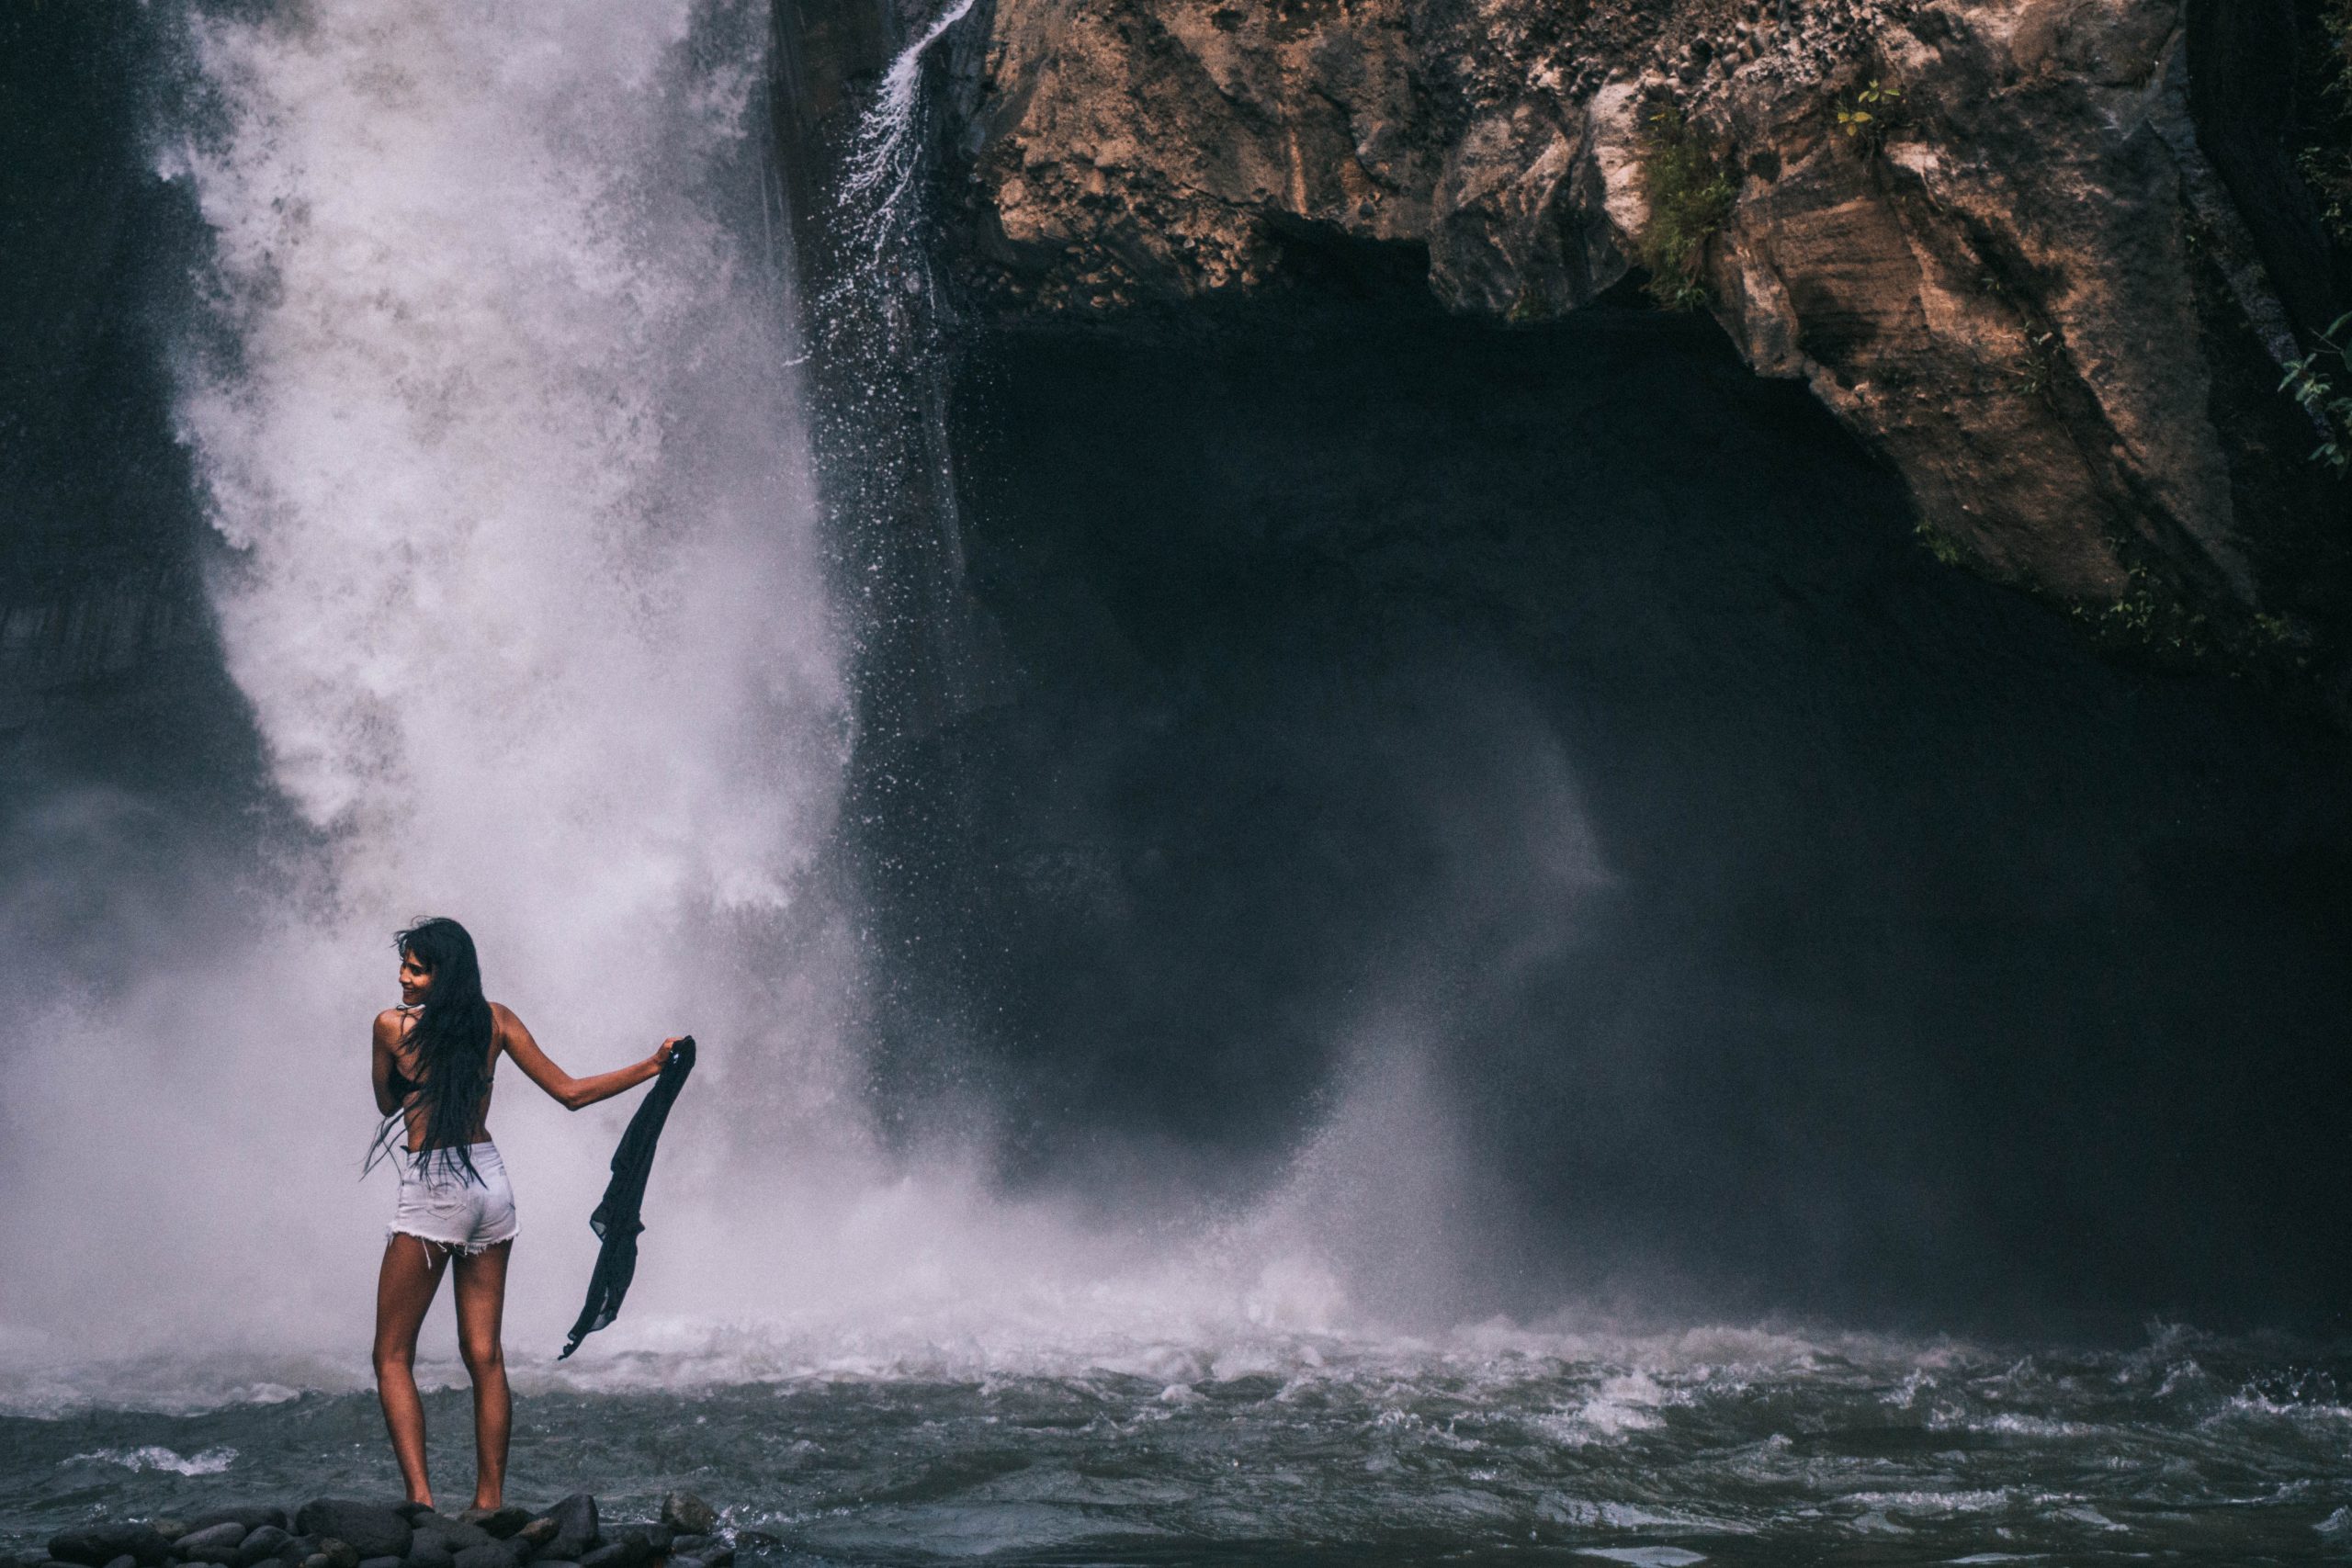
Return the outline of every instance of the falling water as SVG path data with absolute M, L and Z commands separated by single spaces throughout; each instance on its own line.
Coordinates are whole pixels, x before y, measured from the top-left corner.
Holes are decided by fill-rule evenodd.
M 840 182 L 841 205 L 869 267 L 880 268 L 892 252 L 921 243 L 914 230 L 920 215 L 922 164 L 922 102 L 919 94 L 923 62 L 930 49 L 972 9 L 973 0 L 956 0 L 891 61 L 873 101 L 856 127 Z
M 159 136 L 162 172 L 189 188 L 213 239 L 204 309 L 181 354 L 177 418 L 227 554 L 211 584 L 223 647 L 298 829 L 254 887 L 223 888 L 210 933 L 129 998 L 62 1005 L 51 1025 L 77 1049 L 28 1070 L 42 1121 L 11 1129 L 27 1189 L 43 1190 L 64 1133 L 146 1153 L 60 1208 L 10 1221 L 11 1242 L 51 1247 L 79 1224 L 237 1301 L 209 1326 L 174 1325 L 172 1340 L 279 1335 L 346 1291 L 322 1342 L 351 1333 L 360 1263 L 288 1280 L 259 1299 L 229 1259 L 254 1249 L 342 1258 L 382 1199 L 339 1178 L 365 1142 L 365 1026 L 388 994 L 389 931 L 421 912 L 458 914 L 481 941 L 489 983 L 573 1070 L 606 1068 L 689 1029 L 712 1039 L 711 1078 L 779 1133 L 813 1120 L 842 1089 L 829 998 L 845 985 L 820 885 L 848 734 L 842 678 L 815 529 L 777 257 L 758 243 L 765 11 L 752 0 L 452 4 L 197 13 L 187 31 L 198 107 Z M 536 1178 L 548 1227 L 594 1185 L 602 1134 L 558 1127 L 509 1087 L 499 1123 Z M 51 1322 L 90 1289 L 72 1266 L 11 1283 L 10 1317 Z M 83 1314 L 75 1331 L 149 1344 L 172 1306 L 143 1297 Z M 714 1115 L 702 1134 L 713 1148 L 738 1130 Z M 216 1116 L 254 1134 L 222 1141 Z
M 190 29 L 202 108 L 164 140 L 161 166 L 191 190 L 213 238 L 203 324 L 183 349 L 176 414 L 227 555 L 211 585 L 224 648 L 293 820 L 243 881 L 218 888 L 203 932 L 121 996 L 37 998 L 53 1050 L 23 1062 L 6 1112 L 11 1211 L 0 1244 L 54 1262 L 0 1284 L 0 1394 L 21 1405 L 89 1397 L 186 1400 L 361 1380 L 369 1275 L 389 1193 L 354 1180 L 372 1122 L 364 1089 L 368 1018 L 391 998 L 390 931 L 422 912 L 458 914 L 481 939 L 488 982 L 568 1068 L 601 1070 L 686 1030 L 706 1041 L 705 1066 L 673 1123 L 632 1311 L 598 1348 L 635 1348 L 695 1378 L 792 1361 L 1100 1356 L 1105 1337 L 1216 1337 L 1224 1324 L 1329 1325 L 1347 1295 L 1317 1241 L 1330 1216 L 1295 1201 L 1153 1234 L 990 1192 L 985 1130 L 886 1155 L 873 1134 L 849 1021 L 866 973 L 838 862 L 850 710 L 775 258 L 762 243 L 763 20 L 757 4 L 421 4 L 391 13 L 354 2 L 266 17 L 198 14 Z M 510 1080 L 494 1123 L 517 1176 L 531 1267 L 519 1268 L 508 1320 L 521 1344 L 560 1327 L 594 1247 L 584 1224 L 624 1103 L 572 1122 Z M 1341 1115 L 1309 1183 L 1341 1208 L 1421 1180 L 1411 1142 L 1352 1138 Z M 946 15 L 893 68 L 868 146 L 898 179 L 915 62 L 961 13 Z M 125 1255 L 175 1290 L 107 1291 Z M 88 1146 L 140 1150 L 141 1158 L 83 1162 Z

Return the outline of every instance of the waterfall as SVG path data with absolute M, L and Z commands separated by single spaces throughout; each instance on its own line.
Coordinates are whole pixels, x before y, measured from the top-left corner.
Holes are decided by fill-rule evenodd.
M 159 137 L 160 170 L 189 192 L 212 242 L 175 366 L 176 420 L 220 546 L 209 587 L 227 666 L 250 709 L 284 821 L 257 829 L 264 853 L 231 878 L 190 893 L 194 920 L 119 937 L 153 959 L 119 995 L 28 995 L 0 1119 L 0 1248 L 43 1264 L 0 1273 L 0 1410 L 96 1397 L 171 1404 L 365 1385 L 366 1320 L 389 1191 L 356 1179 L 374 1121 L 365 1090 L 369 1019 L 393 998 L 391 931 L 420 914 L 455 914 L 478 935 L 488 985 L 572 1071 L 605 1070 L 691 1031 L 704 1063 L 671 1125 L 631 1312 L 560 1375 L 533 1367 L 574 1311 L 595 1242 L 585 1224 L 627 1101 L 571 1120 L 505 1073 L 492 1124 L 515 1172 L 526 1245 L 506 1318 L 522 1381 L 738 1378 L 801 1366 L 1092 1365 L 1116 1344 L 1330 1321 L 1345 1298 L 1317 1250 L 1333 1194 L 1381 1193 L 1396 1140 L 1354 1134 L 1317 1156 L 1304 1199 L 1169 1229 L 995 1190 L 986 1131 L 883 1151 L 854 1032 L 865 967 L 843 826 L 853 677 L 877 649 L 845 615 L 810 474 L 824 432 L 801 385 L 768 193 L 761 0 L 322 1 L 295 9 L 196 11 L 187 23 L 188 107 Z M 861 243 L 919 212 L 917 68 L 967 4 L 958 4 L 899 57 L 859 142 L 846 234 Z M 908 450 L 934 466 L 914 502 L 952 504 L 934 361 L 888 333 L 832 366 L 927 389 Z M 912 593 L 888 613 L 915 634 L 939 631 L 938 584 L 956 578 L 951 511 L 930 555 L 886 561 Z M 1427 1122 L 1410 1077 L 1385 1080 L 1369 1126 Z M 448 1355 L 447 1317 L 435 1316 L 424 1354 Z
M 358 1263 L 271 1292 L 282 1312 L 259 1306 L 222 1255 L 264 1232 L 277 1247 L 337 1259 L 380 1220 L 381 1191 L 349 1181 L 367 1136 L 365 1027 L 390 995 L 390 932 L 420 913 L 456 914 L 476 932 L 492 995 L 514 1005 L 560 1064 L 584 1073 L 637 1058 L 665 1034 L 695 1031 L 711 1043 L 699 1141 L 707 1156 L 809 1123 L 849 1125 L 831 1010 L 846 975 L 821 886 L 847 743 L 846 692 L 819 539 L 780 256 L 762 243 L 766 18 L 763 0 L 425 0 L 395 7 L 331 0 L 294 8 L 197 10 L 187 24 L 190 109 L 157 134 L 162 172 L 191 191 L 213 249 L 176 367 L 176 419 L 224 551 L 210 585 L 222 648 L 294 822 L 250 887 L 222 888 L 209 929 L 130 997 L 65 1004 L 44 1026 L 62 1049 L 29 1063 L 8 1137 L 30 1191 L 62 1177 L 54 1158 L 78 1143 L 123 1149 L 60 1214 L 15 1218 L 8 1240 L 47 1247 L 55 1224 L 178 1264 L 255 1331 L 352 1289 Z M 577 1252 L 607 1138 L 556 1116 L 509 1077 L 496 1125 L 537 1173 L 535 1205 L 558 1259 Z M 90 1282 L 67 1267 L 0 1302 L 0 1321 L 60 1314 Z M 151 1343 L 171 1303 L 139 1292 L 123 1337 Z
M 956 0 L 895 57 L 884 75 L 875 99 L 855 130 L 841 179 L 842 209 L 851 220 L 854 245 L 864 253 L 866 268 L 881 269 L 891 251 L 922 244 L 914 230 L 920 212 L 922 107 L 919 93 L 922 62 L 930 49 L 971 10 L 975 0 Z

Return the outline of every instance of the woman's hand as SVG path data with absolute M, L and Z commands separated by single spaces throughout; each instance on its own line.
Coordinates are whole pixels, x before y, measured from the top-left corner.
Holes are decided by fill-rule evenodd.
M 658 1046 L 650 1060 L 657 1072 L 665 1066 L 672 1055 L 676 1044 L 685 1036 L 667 1038 Z

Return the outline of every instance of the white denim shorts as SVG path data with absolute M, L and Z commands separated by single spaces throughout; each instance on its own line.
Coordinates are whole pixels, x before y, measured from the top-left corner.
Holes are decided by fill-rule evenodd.
M 407 1235 L 469 1256 L 514 1238 L 518 1229 L 513 1189 L 494 1143 L 481 1142 L 467 1149 L 476 1176 L 469 1176 L 439 1150 L 422 1155 L 400 1154 L 401 1174 L 394 1215 L 387 1235 Z

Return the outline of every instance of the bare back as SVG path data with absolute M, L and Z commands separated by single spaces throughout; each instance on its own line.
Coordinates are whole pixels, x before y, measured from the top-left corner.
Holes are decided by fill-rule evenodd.
M 382 1012 L 376 1021 L 376 1039 L 379 1046 L 378 1097 L 380 1107 L 389 1096 L 399 1105 L 406 1128 L 405 1146 L 410 1153 L 421 1152 L 426 1134 L 426 1107 L 419 1091 L 424 1086 L 418 1056 L 411 1040 L 417 1023 L 415 1012 L 394 1007 Z M 512 1015 L 500 1004 L 491 1003 L 492 1040 L 484 1069 L 486 1081 L 475 1124 L 466 1141 L 472 1145 L 489 1140 L 487 1121 L 494 1090 L 497 1062 L 505 1046 L 505 1021 Z

